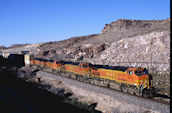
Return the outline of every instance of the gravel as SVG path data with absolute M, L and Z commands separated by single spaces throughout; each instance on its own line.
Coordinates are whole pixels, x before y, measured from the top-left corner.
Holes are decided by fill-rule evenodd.
M 141 113 L 145 112 L 160 113 L 169 113 L 170 111 L 170 106 L 162 103 L 158 103 L 154 101 L 145 99 L 131 95 L 126 94 L 118 91 L 112 90 L 89 84 L 85 83 L 75 80 L 51 74 L 46 72 L 38 71 L 35 77 L 39 78 L 43 81 L 45 80 L 47 84 L 49 80 L 50 82 L 48 83 L 53 84 L 53 82 L 62 81 L 63 86 L 65 89 L 69 89 L 73 93 L 73 97 L 74 97 L 81 101 L 85 101 L 95 103 L 96 101 L 97 105 L 96 108 L 94 108 L 103 112 L 124 112 Z M 60 84 L 57 85 L 52 87 L 59 87 Z

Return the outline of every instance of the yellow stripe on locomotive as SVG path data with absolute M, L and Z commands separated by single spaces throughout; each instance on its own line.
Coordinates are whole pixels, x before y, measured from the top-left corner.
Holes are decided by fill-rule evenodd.
M 98 77 L 104 79 L 115 81 L 121 84 L 124 83 L 124 84 L 133 85 L 137 87 L 148 88 L 148 89 L 152 87 L 152 82 L 150 76 L 145 68 L 141 68 L 131 67 L 130 68 L 126 67 L 115 66 L 111 67 L 110 66 L 94 65 L 87 63 L 68 62 L 63 61 L 63 63 L 61 63 L 61 61 L 54 60 L 54 61 L 47 60 L 49 61 L 44 61 L 43 59 L 37 58 L 31 58 L 31 64 L 34 64 L 40 66 L 46 66 L 46 67 L 58 70 L 60 68 L 61 68 L 65 71 L 80 75 L 88 75 L 94 77 Z

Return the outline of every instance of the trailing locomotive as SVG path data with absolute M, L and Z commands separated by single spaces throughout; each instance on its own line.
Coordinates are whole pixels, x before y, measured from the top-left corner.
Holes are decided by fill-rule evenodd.
M 32 56 L 28 56 L 25 62 L 31 62 L 26 65 L 35 66 L 37 66 L 39 69 L 50 72 L 55 73 L 69 73 L 67 74 L 61 74 L 62 76 L 66 76 L 77 80 L 86 82 L 92 84 L 108 87 L 113 89 L 122 90 L 123 92 L 127 92 L 131 94 L 135 94 L 139 96 L 152 97 L 153 88 L 152 83 L 152 79 L 151 75 L 148 74 L 148 70 L 144 68 L 129 67 L 117 66 L 97 65 L 89 64 L 91 63 L 65 61 L 57 60 L 48 60 L 39 58 L 35 58 Z

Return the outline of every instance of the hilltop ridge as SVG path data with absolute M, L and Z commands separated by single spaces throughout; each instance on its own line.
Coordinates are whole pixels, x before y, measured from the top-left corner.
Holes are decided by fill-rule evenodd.
M 122 65 L 118 62 L 134 62 L 136 66 L 141 65 L 136 62 L 151 62 L 151 59 L 157 59 L 153 62 L 158 62 L 160 61 L 168 64 L 170 62 L 166 59 L 169 59 L 169 48 L 168 44 L 170 33 L 170 18 L 163 20 L 137 20 L 123 19 L 119 19 L 116 21 L 109 24 L 105 24 L 105 26 L 102 30 L 102 34 L 94 34 L 86 36 L 74 37 L 70 38 L 66 40 L 52 42 L 42 43 L 35 46 L 31 53 L 39 57 L 45 58 L 64 59 L 76 60 L 82 58 L 86 61 L 100 64 L 104 63 L 108 65 Z M 163 71 L 156 63 L 153 67 L 147 65 L 147 68 L 151 68 L 156 70 Z M 32 46 L 28 47 L 27 46 L 21 47 L 17 50 L 22 50 L 22 48 L 28 50 L 32 48 Z M 150 54 L 151 52 L 158 55 L 158 58 L 153 58 Z M 115 45 L 115 48 L 108 52 L 109 48 L 113 48 L 113 45 Z M 11 48 L 5 51 L 14 51 L 16 50 Z M 132 63 L 121 64 L 123 65 L 130 66 Z M 150 40 L 150 43 L 142 43 L 143 41 L 147 41 Z M 130 57 L 128 58 L 124 57 L 120 57 L 120 55 Z M 166 67 L 166 71 L 170 69 L 167 65 Z M 142 51 L 138 51 L 140 47 L 142 47 Z M 116 52 L 111 51 L 116 49 Z M 154 48 L 157 48 L 155 52 Z M 141 55 L 143 57 L 137 57 Z M 128 51 L 133 51 L 131 53 Z M 105 53 L 109 55 L 104 55 Z M 158 40 L 158 44 L 156 44 L 157 42 Z M 106 58 L 102 57 L 106 56 Z M 140 43 L 140 45 L 137 44 Z M 112 62 L 109 61 L 114 61 Z

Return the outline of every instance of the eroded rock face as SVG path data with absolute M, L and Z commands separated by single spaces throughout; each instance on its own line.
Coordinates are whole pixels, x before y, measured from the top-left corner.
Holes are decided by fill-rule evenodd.
M 131 33 L 132 33 L 136 34 L 135 33 L 145 32 L 158 29 L 169 29 L 170 25 L 169 22 L 170 24 L 170 19 L 164 20 L 135 20 L 123 19 L 119 19 L 115 22 L 113 22 L 109 24 L 105 24 L 105 26 L 102 31 L 102 33 L 117 31 L 124 31 L 124 34 L 126 33 L 125 31 L 129 31 L 131 35 Z
M 17 46 L 17 45 L 9 47 L 10 48 L 6 48 L 6 49 L 2 51 L 4 52 L 16 54 L 21 54 L 23 50 L 24 51 L 29 51 L 30 55 L 31 54 L 37 55 L 40 50 L 39 47 L 41 44 L 42 43 L 37 43 L 39 44 L 21 44 Z
M 98 45 L 89 44 L 85 44 L 81 46 L 77 46 L 75 47 L 73 46 L 69 48 L 64 48 L 63 50 L 59 50 L 55 52 L 60 55 L 61 54 L 63 55 L 63 59 L 65 56 L 65 58 L 67 57 L 71 59 L 75 60 L 81 57 L 83 57 L 83 59 L 86 59 L 100 56 L 100 53 L 106 49 L 106 44 L 103 43 Z
M 3 50 L 8 48 L 4 46 L 2 46 L 0 45 L 0 50 Z
M 144 35 L 140 35 L 133 37 L 125 39 L 122 39 L 111 44 L 109 48 L 108 48 L 102 52 L 99 58 L 93 59 L 92 58 L 92 62 L 102 64 L 115 65 L 134 66 L 140 66 L 145 67 L 149 69 L 156 70 L 159 72 L 168 72 L 169 74 L 170 66 L 169 68 L 170 58 L 170 32 L 168 31 L 162 31 L 160 32 L 152 32 L 148 34 Z
M 82 59 L 85 61 L 90 62 L 96 64 L 104 64 L 113 66 L 117 65 L 128 66 L 140 66 L 145 67 L 151 70 L 155 70 L 161 73 L 169 72 L 170 54 L 170 26 L 170 19 L 162 20 L 136 20 L 120 19 L 115 22 L 110 23 L 105 25 L 104 29 L 102 30 L 102 34 L 71 38 L 67 40 L 56 42 L 51 42 L 43 44 L 39 47 L 41 51 L 49 51 L 49 54 L 43 57 L 58 59 L 58 58 L 63 59 L 73 60 Z M 51 50 L 55 50 L 52 53 Z

